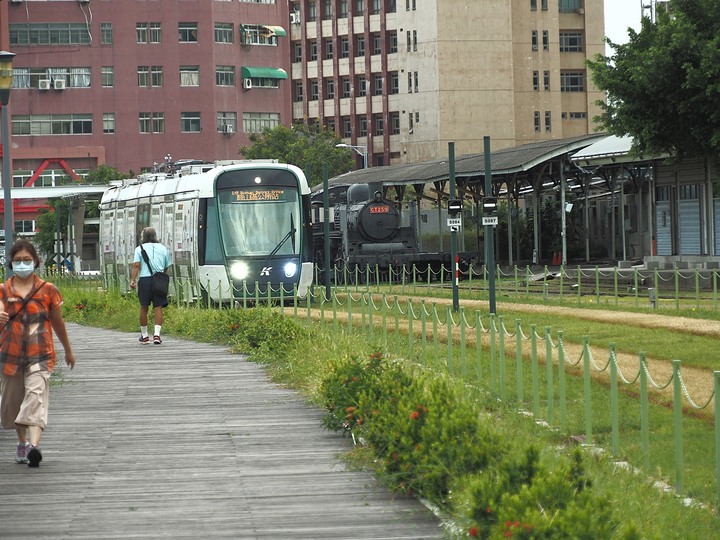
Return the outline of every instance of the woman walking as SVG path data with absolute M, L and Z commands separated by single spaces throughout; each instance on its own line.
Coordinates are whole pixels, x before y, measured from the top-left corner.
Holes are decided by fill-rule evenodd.
M 13 244 L 9 252 L 8 266 L 15 274 L 0 286 L 0 368 L 2 372 L 0 380 L 0 418 L 3 428 L 16 430 L 18 441 L 15 459 L 16 463 L 26 463 L 31 467 L 38 467 L 42 458 L 39 443 L 48 418 L 49 379 L 56 363 L 56 357 L 53 339 L 53 330 L 65 350 L 65 361 L 71 369 L 75 366 L 75 358 L 71 348 L 62 314 L 62 297 L 56 286 L 39 278 L 34 272 L 40 263 L 35 247 L 27 239 L 20 239 Z

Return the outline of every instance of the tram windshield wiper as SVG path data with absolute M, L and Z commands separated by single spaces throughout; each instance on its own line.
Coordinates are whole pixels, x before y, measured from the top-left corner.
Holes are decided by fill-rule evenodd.
M 294 224 L 293 214 L 291 212 L 290 217 L 290 230 L 280 241 L 276 246 L 268 255 L 265 260 L 267 261 L 272 257 L 277 254 L 280 249 L 287 241 L 289 239 L 291 240 L 292 250 L 295 254 L 295 238 L 296 230 Z

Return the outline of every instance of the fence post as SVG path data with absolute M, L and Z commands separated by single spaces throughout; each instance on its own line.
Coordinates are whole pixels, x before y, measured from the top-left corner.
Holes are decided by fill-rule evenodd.
M 461 366 L 461 373 L 463 378 L 467 378 L 467 370 L 466 347 L 466 334 L 465 323 L 466 323 L 464 307 L 460 307 L 459 315 L 460 319 L 460 344 Z
M 649 448 L 650 444 L 649 427 L 648 379 L 646 367 L 646 352 L 640 351 L 640 398 L 641 446 L 643 458 L 643 464 L 646 471 L 650 471 Z
M 371 291 L 368 295 L 368 315 L 369 335 L 371 340 L 375 339 L 374 338 L 374 324 L 373 320 L 374 306 L 373 294 Z
M 433 314 L 432 312 L 433 324 L 433 342 L 434 364 L 437 369 L 439 362 L 439 346 L 438 323 L 438 317 L 437 306 L 436 302 L 432 302 Z
M 715 446 L 716 468 L 716 488 L 717 498 L 720 499 L 720 400 L 718 397 L 720 394 L 720 371 L 714 371 L 713 375 L 714 377 L 714 416 Z
M 679 309 L 679 276 L 680 272 L 677 268 L 674 270 L 675 292 L 675 296 L 676 310 Z
M 482 346 L 481 325 L 481 317 L 480 312 L 476 310 L 475 312 L 476 344 L 476 374 L 478 381 L 478 383 L 482 382 L 481 355 Z
M 672 359 L 673 371 L 673 397 L 674 427 L 675 460 L 676 476 L 676 483 L 675 488 L 678 493 L 682 493 L 683 477 L 683 464 L 684 460 L 683 455 L 682 418 L 682 389 L 681 385 L 680 372 L 681 361 L 677 359 Z
M 517 395 L 518 403 L 522 403 L 524 399 L 523 384 L 523 371 L 522 348 L 522 341 L 521 322 L 520 318 L 515 320 L 516 340 L 516 363 Z
M 596 296 L 596 301 L 599 305 L 600 299 L 600 279 L 599 281 L 600 274 L 599 267 L 595 266 L 595 282 L 596 290 L 595 288 Z
M 505 377 L 505 363 L 504 340 L 505 336 L 504 319 L 502 315 L 498 315 L 497 319 L 499 326 L 498 330 L 499 334 L 498 338 L 499 342 L 498 353 L 498 378 L 501 400 L 505 401 L 505 388 L 506 384 Z
M 592 444 L 592 418 L 591 395 L 590 357 L 589 342 L 589 337 L 585 336 L 583 338 L 583 360 L 584 382 L 584 406 L 585 422 L 586 444 Z
M 539 373 L 537 353 L 537 338 L 536 327 L 535 323 L 530 325 L 531 339 L 531 356 L 532 374 L 533 408 L 533 413 L 537 419 L 539 417 L 539 402 L 540 398 L 539 391 Z
M 554 382 L 553 369 L 552 348 L 551 327 L 547 326 L 545 327 L 546 355 L 546 371 L 547 403 L 548 401 L 547 410 L 547 419 L 548 423 L 552 424 L 554 420 Z
M 381 299 L 382 303 L 382 329 L 383 345 L 384 349 L 387 349 L 388 342 L 387 341 L 387 301 L 386 296 L 387 295 L 383 294 Z
M 582 287 L 581 282 L 581 275 L 582 277 L 581 270 L 581 269 L 578 265 L 577 272 L 577 292 L 578 296 L 577 300 L 579 305 L 581 302 L 581 291 Z
M 352 299 L 351 292 L 347 290 L 347 298 L 346 296 L 347 304 L 347 318 L 348 334 L 352 334 Z
M 618 384 L 617 380 L 618 372 L 618 368 L 616 360 L 616 343 L 609 343 L 610 363 L 610 392 L 611 426 L 611 448 L 614 456 L 619 455 L 619 409 Z
M 399 314 L 400 310 L 399 301 L 397 295 L 394 298 L 394 309 L 395 337 L 395 341 L 396 355 L 400 357 L 400 346 L 399 323 Z
M 615 304 L 618 305 L 619 301 L 618 280 L 618 270 L 616 266 L 614 269 L 613 267 L 614 277 L 614 288 Z
M 454 374 L 453 344 L 452 331 L 452 320 L 451 307 L 447 305 L 446 310 L 446 319 L 447 341 L 448 347 L 447 358 L 447 362 L 448 370 L 450 374 Z
M 408 354 L 407 358 L 412 358 L 413 344 L 414 337 L 413 334 L 413 321 L 414 317 L 413 316 L 412 302 L 409 298 L 407 306 L 408 314 Z
M 490 371 L 491 387 L 493 391 L 497 390 L 496 382 L 495 367 L 495 349 L 496 345 L 495 340 L 496 335 L 495 314 L 491 312 L 490 317 L 490 325 L 489 329 L 490 333 Z
M 427 341 L 426 330 L 426 300 L 421 298 L 421 311 L 420 315 L 421 323 L 421 342 L 422 358 L 425 359 Z
M 562 339 L 563 337 L 563 332 L 559 330 L 558 333 L 558 370 L 559 392 L 559 406 L 560 424 L 561 432 L 566 432 L 567 428 L 566 388 L 565 385 L 565 353 Z

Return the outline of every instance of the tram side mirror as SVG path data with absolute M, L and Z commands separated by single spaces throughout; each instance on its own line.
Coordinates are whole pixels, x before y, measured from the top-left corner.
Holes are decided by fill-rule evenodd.
M 459 215 L 462 210 L 462 199 L 449 199 L 448 202 L 448 215 L 455 216 Z

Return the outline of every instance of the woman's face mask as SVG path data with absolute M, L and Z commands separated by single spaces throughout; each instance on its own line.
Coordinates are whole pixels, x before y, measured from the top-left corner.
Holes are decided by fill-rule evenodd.
M 34 262 L 28 262 L 21 261 L 17 262 L 13 262 L 12 265 L 13 272 L 22 278 L 26 278 L 32 274 L 34 270 Z

